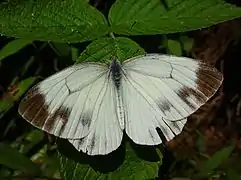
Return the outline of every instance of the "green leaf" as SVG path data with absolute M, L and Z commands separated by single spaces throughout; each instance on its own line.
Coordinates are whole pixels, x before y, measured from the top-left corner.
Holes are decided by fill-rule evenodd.
M 0 33 L 4 35 L 9 36 L 31 39 L 38 40 L 50 40 L 58 42 L 81 42 L 94 39 L 105 35 L 109 32 L 107 22 L 104 16 L 96 9 L 90 5 L 85 2 L 78 0 L 44 0 L 26 1 L 22 0 L 20 1 L 9 1 L 8 3 L 4 3 L 0 4 Z
M 4 177 L 8 177 L 11 176 L 11 170 L 10 169 L 6 167 L 5 169 L 5 167 L 1 167 L 0 170 L 0 179 L 4 179 Z
M 14 102 L 13 98 L 9 97 L 3 99 L 1 99 L 0 104 L 0 120 L 2 116 L 3 118 L 4 113 L 5 114 L 12 106 L 13 108 Z
M 180 42 L 176 41 L 177 40 L 168 39 L 167 42 L 167 47 L 170 53 L 177 56 L 181 56 L 182 55 L 182 51 Z
M 25 140 L 23 144 L 22 142 L 22 147 L 23 145 L 22 149 L 18 150 L 22 153 L 25 154 L 29 152 L 33 147 L 41 141 L 43 140 L 44 136 L 44 135 L 43 131 L 42 131 L 38 129 L 33 129 L 31 132 L 26 135 L 25 136 Z
M 218 23 L 237 18 L 241 16 L 241 8 L 237 8 L 236 6 L 226 3 L 222 0 L 184 0 L 166 0 L 167 10 L 160 0 L 117 0 L 110 10 L 109 16 L 109 20 L 111 25 L 112 31 L 118 34 L 132 35 L 155 34 L 163 34 L 188 31 L 208 27 Z
M 79 55 L 79 50 L 77 48 L 73 47 L 71 47 L 71 53 L 72 61 L 76 61 Z
M 15 40 L 14 40 L 10 42 L 6 45 L 0 50 L 0 61 L 8 56 L 9 56 L 17 52 L 21 49 L 25 47 L 27 45 L 31 43 L 32 41 L 24 39 L 17 39 Z
M 202 164 L 201 169 L 200 167 L 200 171 L 198 175 L 199 176 L 204 177 L 209 175 L 214 169 L 218 168 L 221 164 L 225 162 L 231 154 L 234 149 L 234 145 L 230 145 L 230 146 L 224 148 L 218 151 L 212 156 L 211 156 L 209 160 Z
M 40 172 L 40 171 L 39 167 L 30 160 L 15 149 L 5 144 L 1 143 L 0 144 L 0 164 L 4 165 L 12 169 L 20 170 L 30 174 L 39 174 Z
M 57 152 L 56 154 L 54 154 L 51 156 L 47 155 L 49 156 L 45 155 L 43 158 L 44 163 L 45 162 L 42 168 L 43 175 L 50 177 L 53 177 L 57 175 L 55 174 L 57 174 L 59 178 L 59 166 L 60 168 L 59 160 L 57 156 Z
M 158 173 L 158 168 L 160 164 L 160 161 L 151 162 L 138 157 L 136 153 L 132 148 L 128 142 L 126 146 L 125 158 L 122 164 L 116 169 L 112 169 L 111 172 L 102 172 L 98 171 L 95 165 L 90 165 L 82 160 L 90 158 L 92 160 L 88 162 L 90 162 L 93 164 L 94 160 L 98 162 L 102 167 L 106 166 L 107 160 L 103 160 L 109 156 L 109 161 L 115 165 L 116 157 L 120 157 L 120 155 L 115 156 L 111 155 L 96 157 L 87 157 L 82 154 L 81 163 L 68 158 L 63 155 L 59 153 L 59 155 L 61 166 L 60 170 L 63 180 L 70 180 L 68 179 L 77 180 L 81 179 L 96 180 L 94 179 L 103 180 L 110 180 L 114 179 L 123 180 L 140 180 L 153 179 L 157 177 Z M 151 153 L 150 151 L 146 150 L 145 153 Z M 79 158 L 75 158 L 76 161 Z M 78 152 L 80 154 L 82 153 Z
M 13 96 L 8 95 L 8 93 L 5 93 L 3 97 L 0 102 L 0 120 L 6 112 L 13 107 L 15 101 L 19 100 L 19 99 L 34 82 L 35 82 L 36 78 L 37 77 L 31 77 L 21 81 L 17 86 L 16 89 L 17 93 L 12 95 Z
M 199 133 L 197 139 L 196 144 L 197 150 L 198 148 L 199 153 L 207 151 L 206 150 L 206 146 L 205 141 L 202 134 Z
M 238 170 L 234 170 L 233 168 L 229 168 L 227 171 L 227 179 L 230 180 L 240 180 L 241 179 L 241 175 Z
M 16 95 L 14 97 L 15 100 L 17 100 L 28 90 L 30 86 L 32 86 L 34 82 L 35 82 L 37 78 L 35 77 L 29 77 L 29 78 L 22 80 L 18 85 L 18 91 Z
M 26 140 L 31 142 L 35 142 L 35 143 L 42 140 L 44 137 L 43 131 L 42 131 L 38 129 L 35 129 L 33 130 L 29 133 L 27 134 L 25 138 Z
M 180 177 L 175 177 L 170 180 L 192 180 L 190 178 Z
M 112 58 L 116 57 L 121 61 L 125 60 L 134 56 L 141 55 L 145 53 L 144 49 L 139 46 L 138 44 L 131 40 L 132 39 L 121 37 L 117 37 L 119 38 L 101 38 L 92 42 L 89 46 L 87 46 L 86 50 L 82 52 L 80 56 L 77 61 L 77 62 L 88 61 L 94 61 L 107 63 L 108 59 L 111 62 Z
M 68 57 L 70 55 L 71 51 L 71 46 L 65 43 L 64 43 L 53 42 L 49 43 L 50 47 L 55 51 L 58 56 Z
M 192 38 L 187 37 L 189 36 L 181 36 L 180 39 L 181 42 L 183 47 L 184 51 L 188 52 L 187 53 L 191 51 L 192 48 L 194 43 L 194 39 Z

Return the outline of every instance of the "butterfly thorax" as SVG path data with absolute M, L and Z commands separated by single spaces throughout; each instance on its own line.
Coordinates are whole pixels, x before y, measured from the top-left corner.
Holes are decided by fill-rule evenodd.
M 113 81 L 117 89 L 119 89 L 120 85 L 121 75 L 121 66 L 119 62 L 115 60 L 113 60 L 110 66 L 110 70 Z

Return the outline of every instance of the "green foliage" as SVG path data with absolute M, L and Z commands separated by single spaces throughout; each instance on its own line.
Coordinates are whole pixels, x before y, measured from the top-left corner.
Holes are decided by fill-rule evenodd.
M 194 39 L 192 38 L 190 38 L 186 36 L 180 36 L 181 45 L 183 46 L 183 50 L 187 52 L 188 54 L 190 52 L 192 48 L 194 43 Z
M 138 179 L 139 180 L 153 179 L 157 177 L 157 172 L 160 162 L 158 159 L 153 162 L 148 161 L 141 158 L 137 155 L 132 146 L 127 142 L 125 149 L 125 159 L 118 168 L 114 171 L 106 172 L 104 173 L 99 170 L 95 170 L 98 166 L 92 164 L 98 163 L 99 166 L 103 167 L 112 168 L 121 156 L 123 156 L 119 152 L 117 156 L 113 155 L 115 152 L 110 155 L 109 160 L 109 165 L 108 162 L 108 156 L 97 157 L 95 158 L 89 157 L 78 152 L 78 154 L 71 159 L 66 157 L 60 153 L 59 154 L 60 161 L 61 165 L 61 171 L 63 179 L 66 180 L 72 179 L 73 180 L 86 179 L 93 180 L 97 179 L 103 180 L 101 179 L 109 180 L 113 179 L 126 180 L 124 179 L 134 180 Z M 149 153 L 154 152 L 149 149 Z M 141 153 L 146 153 L 145 151 Z M 77 162 L 78 158 L 80 160 Z M 67 148 L 70 149 L 72 148 Z
M 178 40 L 167 39 L 163 44 L 166 46 L 170 53 L 171 54 L 178 56 L 181 56 L 182 54 L 182 50 L 180 42 L 176 41 Z
M 144 49 L 143 49 L 136 43 L 130 39 L 128 38 L 118 37 L 120 38 L 101 38 L 92 42 L 81 54 L 77 62 L 90 61 L 95 61 L 107 63 L 108 59 L 109 61 L 113 58 L 117 58 L 121 61 L 125 60 L 134 56 L 141 55 L 145 53 Z
M 19 1 L 18 2 L 12 1 L 0 4 L 0 33 L 6 35 L 21 38 L 25 38 L 35 40 L 49 40 L 61 42 L 81 42 L 91 40 L 105 35 L 111 31 L 116 34 L 133 35 L 158 34 L 163 34 L 187 31 L 207 27 L 225 21 L 240 17 L 241 13 L 241 9 L 226 3 L 221 0 L 189 0 L 185 1 L 179 0 L 167 0 L 167 8 L 162 4 L 160 0 L 117 0 L 111 8 L 109 13 L 110 29 L 108 26 L 107 21 L 100 12 L 85 2 L 74 0 L 65 0 L 60 2 L 57 0 L 46 1 L 48 0 L 26 1 Z
M 198 132 L 199 135 L 196 142 L 196 145 L 199 152 L 205 152 L 206 148 L 205 142 L 203 138 L 203 135 L 199 133 Z
M 34 130 L 27 134 L 26 135 L 24 139 L 24 140 L 28 142 L 29 143 L 23 144 L 21 145 L 23 146 L 21 146 L 19 151 L 24 154 L 26 154 L 38 143 L 43 140 L 44 136 L 44 133 L 41 131 L 37 129 L 34 129 Z
M 69 44 L 64 43 L 52 42 L 53 43 L 49 43 L 49 44 L 51 47 L 56 53 L 57 54 L 61 57 L 61 56 L 64 57 L 68 57 L 70 55 L 71 51 L 71 46 L 67 45 Z
M 27 90 L 28 90 L 30 86 L 33 86 L 31 85 L 35 82 L 36 78 L 37 77 L 30 77 L 26 79 L 21 81 L 18 86 L 18 93 L 17 91 L 16 95 L 13 96 L 15 100 L 18 100 L 26 91 Z
M 163 36 L 162 44 L 159 47 L 159 49 L 165 49 L 168 54 L 172 54 L 178 56 L 182 56 L 184 53 L 188 55 L 192 48 L 194 43 L 193 39 L 188 37 L 184 35 L 180 35 L 180 36 L 173 38 L 175 37 L 171 37 L 164 35 L 166 36 Z
M 10 42 L 0 50 L 0 61 L 8 56 L 9 56 L 17 52 L 24 47 L 32 42 L 32 41 L 24 39 L 18 39 L 14 40 Z
M 11 94 L 4 96 L 0 102 L 0 118 L 9 110 L 13 107 L 14 103 L 24 94 L 35 81 L 36 79 L 35 77 L 31 77 L 21 81 L 16 88 L 17 93 L 16 93 L 12 95 Z
M 218 151 L 207 161 L 201 166 L 198 176 L 200 177 L 204 177 L 209 175 L 210 174 L 218 167 L 224 162 L 226 161 L 231 154 L 234 149 L 234 145 L 233 145 L 226 147 Z
M 107 34 L 109 30 L 108 29 L 107 23 L 103 15 L 93 7 L 86 3 L 78 0 L 66 0 L 62 1 L 54 0 L 44 0 L 28 1 L 20 0 L 18 1 L 11 1 L 6 4 L 0 4 L 0 33 L 4 35 L 11 36 L 19 38 L 25 38 L 35 40 L 50 40 L 58 42 L 81 42 L 94 39 Z
M 31 161 L 26 157 L 18 152 L 16 149 L 12 148 L 5 144 L 1 143 L 0 144 L 0 164 L 4 165 L 10 168 L 25 171 L 23 172 L 27 172 L 31 174 L 39 174 L 40 172 L 40 170 L 38 166 Z
M 232 167 L 228 169 L 227 172 L 227 179 L 230 180 L 240 180 L 241 178 L 240 172 L 239 174 L 238 171 L 233 169 Z
M 201 28 L 207 27 L 217 23 L 236 18 L 241 16 L 241 9 L 231 5 L 227 4 L 221 0 L 185 0 L 187 1 L 179 0 L 166 0 L 168 8 L 166 9 L 164 5 L 160 3 L 160 0 L 117 0 L 115 4 L 112 7 L 109 14 L 109 20 L 112 27 L 112 31 L 118 34 L 133 35 L 156 34 L 166 34 L 170 33 L 188 31 Z

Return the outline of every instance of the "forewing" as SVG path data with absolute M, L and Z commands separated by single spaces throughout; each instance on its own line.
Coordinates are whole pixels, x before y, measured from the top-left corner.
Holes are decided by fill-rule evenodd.
M 129 137 L 135 142 L 139 144 L 153 145 L 161 143 L 162 141 L 157 133 L 156 128 L 160 128 L 167 140 L 171 140 L 182 131 L 182 129 L 186 122 L 186 118 L 195 111 L 209 99 L 218 89 L 222 82 L 222 75 L 215 69 L 202 62 L 188 58 L 163 55 L 153 54 L 149 54 L 150 55 L 136 57 L 123 63 L 122 70 L 123 75 L 121 92 L 122 92 L 123 103 L 125 110 L 125 130 Z
M 63 138 L 69 138 L 73 139 L 78 138 L 83 138 L 89 133 L 91 125 L 96 119 L 96 114 L 95 109 L 98 109 L 102 103 L 103 96 L 102 92 L 106 87 L 108 68 L 102 65 L 86 63 L 72 66 L 58 73 L 53 75 L 30 89 L 19 105 L 19 113 L 28 121 L 35 126 L 47 132 Z
M 149 54 L 150 55 L 136 57 L 123 63 L 123 71 L 126 77 L 129 81 L 139 92 L 139 94 L 145 97 L 145 101 L 151 105 L 151 109 L 156 112 L 162 117 L 167 120 L 171 120 L 173 121 L 182 119 L 187 117 L 194 112 L 201 106 L 211 97 L 213 96 L 220 86 L 223 79 L 222 74 L 202 61 L 195 60 L 190 58 L 165 55 Z
M 104 155 L 109 153 L 115 150 L 120 146 L 123 134 L 123 132 L 120 126 L 117 112 L 117 91 L 111 78 L 109 77 L 106 84 L 105 88 L 102 90 L 101 95 L 102 98 L 99 107 L 94 111 L 95 123 L 92 123 L 91 125 L 89 134 L 83 139 L 77 139 L 69 140 L 69 142 L 73 144 L 76 149 L 80 151 L 80 150 L 90 155 L 100 155 L 100 154 Z

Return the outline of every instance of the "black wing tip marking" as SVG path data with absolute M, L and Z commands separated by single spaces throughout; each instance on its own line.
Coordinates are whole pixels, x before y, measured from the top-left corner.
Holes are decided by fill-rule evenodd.
M 67 123 L 69 116 L 71 112 L 70 109 L 62 106 L 60 108 L 56 110 L 53 114 L 50 115 L 46 122 L 45 127 L 44 127 L 47 132 L 48 132 L 52 131 L 55 123 L 60 119 L 62 122 L 63 123 L 60 129 L 59 134 L 60 135 L 61 135 Z
M 44 94 L 40 92 L 39 88 L 37 86 L 35 87 L 30 89 L 25 97 L 20 103 L 18 111 L 22 116 L 22 117 L 35 126 L 48 132 L 52 131 L 53 127 L 55 123 L 59 118 L 61 119 L 63 124 L 60 131 L 61 132 L 64 128 L 68 120 L 70 113 L 71 112 L 69 108 L 61 106 L 61 107 L 51 114 L 50 114 L 49 110 L 49 106 L 46 102 Z
M 44 95 L 41 94 L 37 86 L 33 88 L 31 88 L 27 93 L 25 97 L 20 103 L 19 108 L 19 112 L 23 117 L 25 119 L 36 126 L 40 128 L 43 126 L 45 119 L 48 115 L 49 114 L 46 106 L 45 105 L 45 99 Z M 36 115 L 39 114 L 40 112 L 40 115 Z
M 199 63 L 199 67 L 196 72 L 197 74 L 197 79 L 196 83 L 197 85 L 197 89 L 204 93 L 208 98 L 215 94 L 215 93 L 219 88 L 221 85 L 223 81 L 223 77 L 222 73 L 220 73 L 216 68 L 210 67 L 208 64 L 201 62 Z
M 194 104 L 189 101 L 189 97 L 192 95 L 197 99 L 199 103 L 198 106 L 205 103 L 207 99 L 208 98 L 203 95 L 204 94 L 199 93 L 193 89 L 188 87 L 185 87 L 185 86 L 179 90 L 178 89 L 178 93 L 177 93 L 180 98 L 192 109 L 194 110 L 197 108 L 194 105 Z
M 184 86 L 183 88 L 178 91 L 178 94 L 182 99 L 190 108 L 195 109 L 195 108 L 192 103 L 189 102 L 188 99 L 189 96 L 192 95 L 199 101 L 199 105 L 201 105 L 205 103 L 207 101 L 214 95 L 221 85 L 223 80 L 223 75 L 215 68 L 208 65 L 208 64 L 201 61 L 197 64 L 199 65 L 196 71 L 197 78 L 196 81 L 196 88 L 197 90 L 187 87 Z

